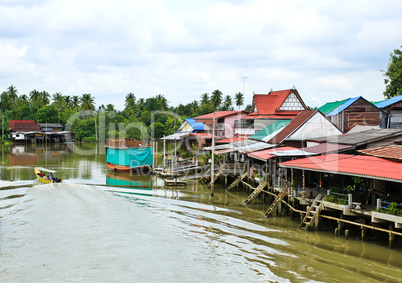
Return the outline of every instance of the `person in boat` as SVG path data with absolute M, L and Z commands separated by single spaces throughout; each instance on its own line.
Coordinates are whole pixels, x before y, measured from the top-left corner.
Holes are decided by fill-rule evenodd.
M 54 178 L 53 174 L 51 172 L 48 176 L 49 180 L 53 180 Z

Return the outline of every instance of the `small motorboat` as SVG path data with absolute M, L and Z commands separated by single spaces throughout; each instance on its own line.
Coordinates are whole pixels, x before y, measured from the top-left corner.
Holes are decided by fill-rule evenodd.
M 50 170 L 46 170 L 42 168 L 41 169 L 35 168 L 34 171 L 36 176 L 39 181 L 46 184 L 55 183 L 61 183 L 64 181 L 61 179 L 53 176 L 53 173 L 57 172 L 56 171 Z M 42 172 L 49 172 L 49 174 L 47 175 Z

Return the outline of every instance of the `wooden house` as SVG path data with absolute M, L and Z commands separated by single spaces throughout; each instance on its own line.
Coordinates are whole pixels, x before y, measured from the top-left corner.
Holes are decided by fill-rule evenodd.
M 241 119 L 246 116 L 247 116 L 247 112 L 243 111 L 218 111 L 193 118 L 196 122 L 203 123 L 204 127 L 203 128 L 205 133 L 212 134 L 213 115 L 215 112 L 215 135 L 220 137 L 229 138 L 235 136 L 235 121 Z
M 245 135 L 251 136 L 277 121 L 287 121 L 291 120 L 301 112 L 307 110 L 307 108 L 296 89 L 285 89 L 287 90 L 271 91 L 267 94 L 254 94 L 250 114 L 235 122 L 235 134 L 244 136 Z
M 42 139 L 41 129 L 40 128 L 38 124 L 33 120 L 10 120 L 9 123 L 10 137 L 15 141 L 27 141 L 25 140 L 35 141 L 38 139 Z
M 388 114 L 388 119 L 386 120 L 386 124 L 384 128 L 402 128 L 402 95 L 399 95 L 383 101 L 375 102 L 374 103 L 376 106 L 384 111 Z
M 356 125 L 375 126 L 380 126 L 384 128 L 386 123 L 387 117 L 387 113 L 376 106 L 362 97 L 361 96 L 352 98 L 345 100 L 327 103 L 318 109 L 329 118 L 338 128 L 344 132 L 348 132 L 352 127 Z

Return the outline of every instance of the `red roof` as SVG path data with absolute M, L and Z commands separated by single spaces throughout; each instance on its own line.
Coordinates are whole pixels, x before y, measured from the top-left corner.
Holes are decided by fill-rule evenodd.
M 256 112 L 263 115 L 276 113 L 282 105 L 292 90 L 290 89 L 288 90 L 287 90 L 271 92 L 267 95 L 260 95 L 258 94 L 254 95 L 254 99 L 256 107 Z
M 250 115 L 277 115 L 282 112 L 288 112 L 287 115 L 290 116 L 295 116 L 301 111 L 279 111 L 280 108 L 291 93 L 294 92 L 305 109 L 307 108 L 298 93 L 296 89 L 286 89 L 288 90 L 270 91 L 268 95 L 262 94 L 254 94 L 253 99 L 253 113 L 250 113 Z M 270 118 L 272 117 L 267 117 Z
M 298 148 L 286 146 L 285 147 L 281 147 L 272 149 L 263 150 L 255 152 L 249 153 L 247 155 L 253 158 L 258 159 L 264 161 L 272 158 L 276 156 L 275 155 L 270 153 L 274 152 L 279 151 L 293 150 L 295 150 Z
M 398 160 L 402 160 L 402 145 L 391 145 L 389 146 L 377 148 L 371 148 L 362 150 L 358 150 L 358 151 L 367 155 L 368 155 L 389 159 Z
M 19 132 L 29 132 L 36 131 L 40 132 L 41 130 L 38 125 L 34 120 L 10 120 L 9 125 L 9 129 L 10 131 Z
M 211 113 L 196 117 L 193 118 L 196 120 L 201 119 L 213 119 L 213 115 L 215 112 L 215 119 L 218 119 L 233 115 L 244 113 L 247 113 L 243 111 L 217 111 L 212 113 Z
M 282 167 L 299 169 L 323 172 L 334 173 L 378 179 L 402 182 L 402 163 L 392 161 L 376 157 L 370 156 L 339 154 L 331 154 L 305 158 L 288 161 L 278 164 Z
M 235 136 L 237 137 L 232 137 L 224 139 L 217 141 L 215 142 L 218 143 L 231 143 L 240 141 L 248 139 L 248 136 Z

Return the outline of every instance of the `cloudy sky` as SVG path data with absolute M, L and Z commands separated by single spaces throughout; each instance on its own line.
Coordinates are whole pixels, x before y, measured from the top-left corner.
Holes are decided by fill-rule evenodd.
M 245 104 L 250 104 L 253 93 L 268 93 L 270 89 L 277 90 L 296 87 L 307 105 L 320 106 L 326 102 L 363 95 L 367 100 L 383 100 L 384 78 L 380 70 L 386 68 L 390 53 L 402 45 L 402 0 L 309 1 L 229 0 L 140 0 L 62 0 L 58 1 L 36 0 L 0 0 L 0 92 L 12 85 L 16 86 L 20 94 L 28 94 L 33 89 L 66 95 L 93 94 L 97 106 L 110 103 L 123 110 L 125 94 L 132 92 L 138 97 L 148 98 L 162 93 L 172 106 L 200 99 L 201 94 L 218 89 L 226 96 L 245 91 Z

